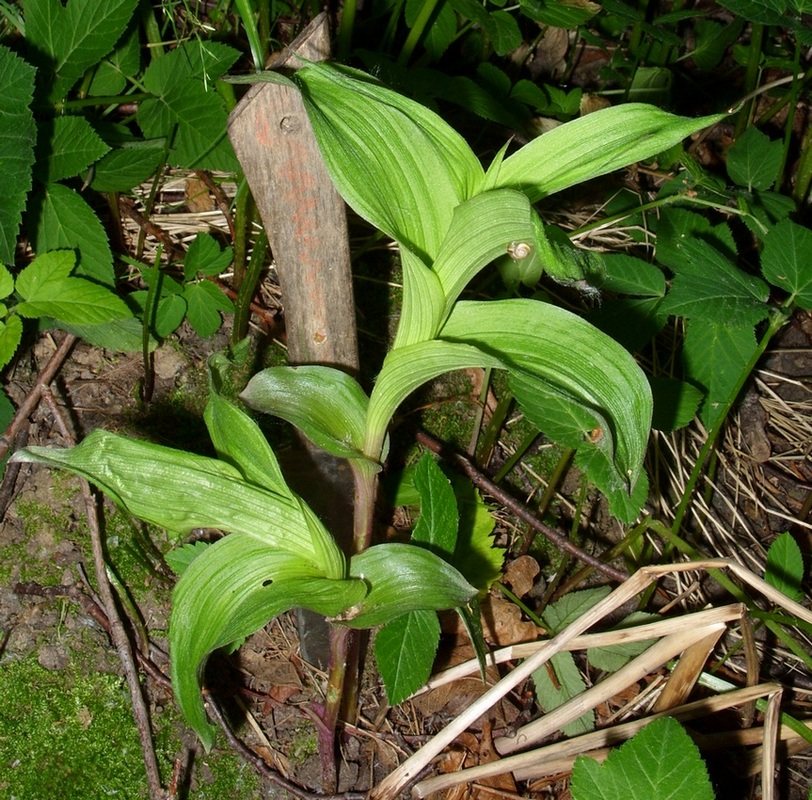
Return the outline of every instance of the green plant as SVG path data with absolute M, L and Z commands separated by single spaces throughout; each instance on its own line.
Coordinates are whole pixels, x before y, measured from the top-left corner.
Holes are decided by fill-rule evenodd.
M 313 63 L 298 71 L 292 85 L 301 92 L 330 173 L 350 206 L 399 244 L 403 275 L 403 305 L 396 337 L 369 397 L 352 377 L 323 366 L 273 367 L 253 376 L 241 396 L 250 407 L 287 419 L 326 452 L 348 459 L 355 479 L 355 539 L 349 561 L 307 505 L 289 489 L 271 449 L 252 419 L 219 393 L 230 366 L 225 355 L 211 359 L 211 394 L 205 417 L 218 459 L 206 458 L 97 431 L 72 450 L 28 448 L 15 458 L 66 468 L 89 478 L 134 515 L 181 534 L 199 526 L 230 532 L 210 546 L 191 549 L 174 594 L 171 628 L 173 684 L 180 707 L 207 747 L 214 741 L 199 692 L 206 658 L 216 648 L 232 645 L 286 608 L 304 605 L 335 620 L 325 722 L 329 732 L 335 725 L 343 691 L 350 629 L 397 623 L 376 652 L 382 663 L 407 640 L 434 642 L 436 631 L 425 612 L 466 606 L 494 576 L 472 570 L 458 550 L 456 513 L 440 479 L 427 464 L 422 480 L 423 515 L 410 543 L 372 543 L 377 476 L 388 449 L 387 430 L 396 408 L 417 387 L 448 370 L 477 366 L 507 370 L 513 391 L 531 420 L 554 439 L 575 449 L 578 466 L 607 495 L 613 512 L 627 521 L 635 517 L 647 494 L 642 464 L 651 416 L 651 396 L 646 379 L 626 350 L 581 318 L 551 304 L 521 299 L 492 302 L 460 301 L 462 290 L 481 269 L 505 255 L 520 262 L 543 258 L 546 271 L 565 283 L 585 276 L 575 253 L 549 239 L 531 204 L 545 196 L 674 145 L 690 132 L 717 119 L 684 120 L 644 105 L 621 106 L 567 124 L 506 157 L 503 149 L 486 172 L 462 138 L 429 110 L 371 81 L 365 74 Z M 393 694 L 405 694 L 432 655 L 429 645 L 415 664 L 396 668 Z

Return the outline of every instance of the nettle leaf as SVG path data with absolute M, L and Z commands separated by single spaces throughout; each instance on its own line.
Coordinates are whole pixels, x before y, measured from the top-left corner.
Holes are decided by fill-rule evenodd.
M 208 276 L 217 276 L 229 266 L 233 258 L 233 248 L 229 246 L 222 250 L 216 240 L 211 235 L 199 232 L 189 246 L 184 261 L 184 276 L 187 281 L 195 278 L 198 273 Z
M 649 377 L 654 403 L 654 410 L 652 422 L 652 428 L 661 431 L 668 431 L 677 430 L 693 421 L 704 395 L 696 387 L 683 381 L 665 376 Z
M 15 281 L 10 271 L 4 266 L 0 265 L 0 300 L 8 297 L 13 293 L 15 285 Z
M 656 798 L 660 800 L 713 800 L 715 795 L 699 750 L 678 722 L 670 717 L 661 717 L 648 725 L 630 740 L 609 755 L 604 763 L 600 764 L 587 756 L 578 756 L 573 767 L 571 782 L 572 800 L 628 800 L 632 798 Z
M 765 239 L 761 262 L 762 272 L 766 280 L 788 292 L 792 301 L 805 309 L 812 309 L 812 252 L 812 231 L 789 220 L 784 220 L 770 230 Z
M 48 87 L 50 100 L 59 100 L 86 71 L 110 52 L 124 31 L 137 5 L 137 0 L 71 0 L 63 7 L 61 0 L 25 0 L 24 9 L 27 42 L 43 55 L 39 56 L 52 72 L 40 76 L 44 86 Z
M 110 147 L 99 136 L 87 120 L 77 116 L 60 116 L 50 121 L 51 129 L 48 141 L 39 143 L 40 160 L 35 170 L 35 176 L 43 183 L 53 182 L 78 175 L 109 151 Z
M 182 296 L 186 303 L 186 316 L 196 333 L 202 338 L 207 338 L 213 335 L 220 327 L 222 323 L 220 312 L 232 313 L 234 309 L 233 304 L 218 286 L 207 279 L 185 285 Z
M 70 249 L 78 251 L 79 259 L 76 274 L 93 280 L 101 284 L 112 287 L 115 282 L 113 260 L 106 233 L 99 218 L 81 196 L 67 187 L 57 183 L 46 186 L 32 202 L 32 206 L 38 207 L 38 213 L 31 211 L 32 219 L 36 219 L 36 225 L 31 232 L 32 244 L 37 255 L 53 250 Z
M 595 588 L 569 592 L 558 600 L 550 604 L 544 609 L 543 618 L 545 625 L 549 628 L 551 633 L 558 633 L 577 620 L 599 602 L 609 595 L 611 587 L 595 587 Z
M 685 242 L 695 239 L 701 239 L 732 260 L 736 259 L 737 251 L 730 228 L 724 224 L 713 227 L 707 218 L 694 212 L 678 208 L 665 208 L 662 213 L 657 230 L 656 257 L 658 262 L 674 271 L 678 271 L 686 259 L 683 252 Z
M 253 409 L 285 419 L 298 428 L 316 445 L 332 455 L 345 458 L 358 458 L 363 452 L 366 414 L 369 401 L 362 388 L 351 376 L 335 368 L 315 365 L 293 367 L 285 366 L 269 368 L 255 374 L 239 397 Z
M 152 62 L 143 75 L 144 87 L 156 97 L 139 104 L 137 119 L 146 138 L 172 138 L 172 148 L 169 158 L 171 165 L 180 167 L 234 171 L 238 169 L 237 161 L 226 134 L 227 114 L 223 100 L 213 89 L 212 83 L 223 74 L 239 57 L 238 51 L 225 45 L 210 41 L 206 42 L 187 42 Z
M 406 613 L 419 610 L 434 611 L 460 607 L 471 601 L 477 592 L 453 566 L 423 547 L 399 543 L 386 543 L 373 546 L 353 557 L 350 563 L 350 576 L 363 579 L 368 587 L 368 594 L 360 603 L 338 616 L 336 620 L 354 628 L 369 628 L 388 623 Z
M 376 663 L 385 685 L 388 702 L 392 705 L 399 704 L 424 685 L 430 676 L 440 638 L 441 629 L 437 615 L 434 611 L 412 611 L 388 623 L 376 633 L 374 647 Z
M 429 263 L 434 260 L 450 223 L 454 207 L 474 194 L 483 176 L 482 167 L 463 138 L 435 114 L 423 106 L 379 85 L 363 73 L 324 64 L 308 64 L 296 73 L 295 80 L 301 87 L 304 103 L 328 170 L 340 193 L 358 214 Z
M 743 370 L 747 367 L 758 346 L 752 325 L 748 323 L 731 324 L 706 320 L 698 317 L 689 321 L 683 349 L 683 358 L 688 379 L 697 383 L 707 392 L 699 416 L 706 428 L 713 428 L 721 419 L 732 392 L 738 387 Z
M 694 50 L 690 53 L 692 60 L 701 71 L 708 72 L 714 69 L 720 62 L 728 46 L 738 39 L 744 22 L 744 18 L 738 18 L 731 24 L 722 24 L 710 19 L 697 18 L 693 23 L 696 38 Z
M 128 79 L 134 77 L 140 70 L 140 22 L 137 17 L 133 17 L 113 52 L 97 64 L 87 91 L 88 96 L 109 96 L 123 93 L 126 88 Z
M 623 254 L 609 254 L 604 257 L 604 273 L 596 282 L 600 289 L 638 297 L 664 297 L 666 290 L 666 283 L 662 271 L 652 264 L 637 258 Z
M 784 532 L 773 541 L 768 550 L 764 577 L 767 582 L 791 599 L 800 603 L 803 599 L 802 583 L 804 575 L 804 562 L 800 548 L 792 535 L 788 532 Z
M 601 110 L 559 126 L 535 139 L 504 160 L 498 172 L 494 188 L 512 188 L 524 192 L 533 203 L 553 193 L 644 159 L 652 157 L 676 144 L 689 135 L 722 119 L 724 114 L 692 119 L 682 118 L 644 104 L 628 103 L 623 105 Z
M 213 528 L 258 539 L 267 546 L 304 558 L 330 578 L 344 577 L 345 561 L 340 550 L 312 513 L 298 498 L 273 492 L 246 482 L 236 468 L 222 461 L 142 441 L 135 440 L 97 429 L 75 447 L 66 449 L 32 447 L 16 452 L 14 461 L 37 463 L 69 470 L 94 483 L 119 505 L 134 516 L 182 535 L 196 528 Z
M 4 322 L 0 322 L 0 369 L 9 363 L 16 352 L 22 339 L 23 327 L 20 317 L 15 315 L 10 315 Z
M 3 134 L 0 140 L 0 160 L 4 166 L 0 173 L 0 195 L 4 199 L 0 205 L 0 263 L 14 264 L 16 241 L 27 195 L 32 185 L 32 167 L 34 163 L 34 146 L 36 138 L 36 130 L 31 105 L 34 89 L 35 69 L 6 47 L 0 45 L 0 115 L 3 119 Z
M 692 238 L 682 241 L 680 247 L 683 259 L 676 271 L 672 286 L 662 305 L 662 310 L 670 314 L 691 318 L 697 316 L 708 322 L 754 325 L 768 316 L 769 310 L 768 304 L 769 288 L 759 277 L 746 274 L 708 243 L 699 239 Z
M 96 325 L 83 325 L 60 322 L 59 327 L 97 347 L 118 352 L 136 352 L 141 353 L 143 348 L 143 326 L 142 321 L 133 317 L 119 319 Z M 150 337 L 149 347 L 151 352 L 157 345 L 155 339 Z
M 771 141 L 768 137 L 751 124 L 742 135 L 727 151 L 727 171 L 734 183 L 745 187 L 750 191 L 764 191 L 769 189 L 777 179 L 783 158 L 783 146 L 781 140 Z
M 657 639 L 649 639 L 640 641 L 622 642 L 617 644 L 591 648 L 587 648 L 587 660 L 593 668 L 609 672 L 616 672 L 655 643 Z M 643 612 L 632 612 L 619 625 L 612 628 L 612 630 L 622 630 L 662 618 L 658 615 Z
M 194 728 L 207 750 L 213 746 L 215 729 L 207 720 L 200 692 L 205 664 L 210 653 L 255 632 L 280 613 L 294 607 L 307 608 L 322 614 L 333 616 L 361 601 L 367 590 L 362 580 L 331 580 L 320 573 L 310 561 L 295 554 L 280 552 L 257 540 L 232 535 L 225 537 L 204 550 L 185 569 L 174 591 L 170 623 L 171 677 L 178 704 L 188 723 Z
M 425 453 L 416 466 L 413 478 L 415 487 L 420 497 L 421 514 L 411 535 L 411 541 L 424 546 L 447 560 L 451 560 L 456 546 L 459 519 L 455 494 L 448 479 L 430 455 Z
M 559 652 L 552 656 L 548 662 L 532 672 L 537 704 L 547 714 L 585 691 L 586 685 L 570 652 Z M 561 727 L 562 732 L 568 736 L 577 736 L 595 729 L 595 711 L 590 709 L 581 716 Z
M 164 561 L 176 575 L 180 576 L 186 569 L 207 547 L 211 546 L 212 542 L 198 541 L 186 543 L 174 548 L 168 552 L 164 554 Z
M 100 192 L 123 192 L 128 191 L 148 179 L 155 171 L 161 161 L 165 145 L 163 140 L 149 140 L 132 144 L 111 150 L 95 164 L 91 184 L 92 188 Z

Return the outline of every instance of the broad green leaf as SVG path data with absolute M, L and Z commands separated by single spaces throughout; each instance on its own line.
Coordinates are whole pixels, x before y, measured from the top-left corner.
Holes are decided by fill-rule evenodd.
M 567 652 L 558 652 L 550 660 L 532 673 L 537 704 L 547 714 L 585 691 L 586 686 L 571 653 Z M 595 712 L 590 709 L 581 716 L 561 727 L 562 732 L 568 736 L 577 736 L 595 729 Z
M 772 141 L 763 133 L 752 125 L 747 127 L 744 133 L 727 151 L 727 171 L 734 183 L 745 187 L 750 191 L 763 191 L 769 189 L 777 179 L 783 156 L 783 146 L 780 140 Z
M 208 750 L 213 746 L 215 729 L 207 721 L 200 692 L 206 660 L 211 652 L 253 633 L 277 615 L 293 607 L 303 607 L 332 616 L 361 601 L 367 589 L 360 580 L 332 580 L 320 574 L 309 561 L 295 554 L 277 551 L 263 542 L 245 537 L 227 536 L 209 547 L 189 564 L 175 588 L 170 622 L 171 672 L 173 686 L 179 707 Z
M 664 208 L 657 227 L 656 258 L 658 262 L 675 272 L 679 270 L 686 259 L 683 250 L 685 243 L 694 239 L 699 239 L 711 245 L 734 262 L 737 256 L 737 250 L 730 230 L 726 225 L 714 227 L 705 216 L 680 208 Z
M 694 419 L 703 397 L 702 393 L 693 385 L 677 379 L 663 376 L 649 377 L 654 403 L 654 410 L 652 422 L 652 428 L 661 431 L 670 431 L 679 429 L 690 423 Z
M 586 652 L 588 662 L 593 668 L 608 672 L 616 672 L 655 643 L 655 639 L 629 642 L 621 642 L 617 644 L 598 647 L 588 648 Z M 643 612 L 632 612 L 618 625 L 612 630 L 622 630 L 631 628 L 637 625 L 661 619 L 660 615 Z
M 430 454 L 425 454 L 416 466 L 414 473 L 414 484 L 420 496 L 421 513 L 412 533 L 410 541 L 425 546 L 431 551 L 447 560 L 451 561 L 455 551 L 459 521 L 456 498 L 450 483 Z
M 718 115 L 693 119 L 679 117 L 644 104 L 629 103 L 596 112 L 564 124 L 542 135 L 505 160 L 497 177 L 495 188 L 512 188 L 524 192 L 532 202 L 574 185 L 658 154 L 695 132 L 719 121 L 725 115 Z
M 634 354 L 654 338 L 667 322 L 668 316 L 662 309 L 662 299 L 658 297 L 635 299 L 622 297 L 604 300 L 599 308 L 590 313 L 587 320 Z
M 571 789 L 573 800 L 687 800 L 713 800 L 715 795 L 698 748 L 677 721 L 670 717 L 662 717 L 652 722 L 630 740 L 611 753 L 602 765 L 585 755 L 577 758 L 572 770 Z
M 51 250 L 72 249 L 79 252 L 79 261 L 76 274 L 112 287 L 115 281 L 112 255 L 105 230 L 99 218 L 81 196 L 66 186 L 57 183 L 46 186 L 43 192 L 37 194 L 31 205 L 38 207 L 38 213 L 34 216 L 37 225 L 31 233 L 34 250 L 39 255 Z
M 507 369 L 526 379 L 536 379 L 583 405 L 584 409 L 606 417 L 608 426 L 597 432 L 595 428 L 583 430 L 584 443 L 609 455 L 622 484 L 633 487 L 641 473 L 652 413 L 651 393 L 645 377 L 630 355 L 622 347 L 582 319 L 560 308 L 530 300 L 508 300 L 495 302 L 459 302 L 441 332 L 442 339 L 473 345 L 501 360 Z
M 141 320 L 131 317 L 123 319 L 119 319 L 97 325 L 72 324 L 60 322 L 59 328 L 69 332 L 97 347 L 119 352 L 142 352 L 143 344 L 143 328 Z M 156 340 L 150 336 L 149 348 L 151 352 L 157 345 Z
M 274 453 L 258 426 L 250 417 L 216 391 L 212 390 L 204 413 L 204 417 L 208 431 L 220 459 L 236 467 L 248 482 L 290 498 L 293 496 L 285 481 L 278 462 Z
M 160 299 L 156 310 L 154 326 L 156 336 L 162 338 L 167 336 L 174 332 L 182 323 L 186 315 L 187 309 L 187 305 L 186 301 L 181 294 L 168 294 Z
M 454 207 L 474 194 L 483 176 L 482 167 L 464 140 L 435 114 L 421 105 L 375 83 L 368 75 L 323 64 L 309 64 L 296 73 L 295 79 L 301 86 L 304 103 L 329 172 L 339 191 L 353 209 L 389 236 L 405 245 L 427 262 L 434 261 L 450 223 Z
M 389 705 L 397 705 L 423 686 L 430 676 L 440 637 L 440 625 L 435 611 L 412 611 L 388 623 L 376 633 L 374 645 L 376 664 L 383 680 Z
M 723 24 L 710 19 L 699 18 L 694 21 L 695 43 L 694 48 L 690 55 L 697 67 L 704 72 L 708 72 L 718 65 L 729 45 L 736 41 L 741 33 L 744 22 L 744 18 L 738 18 L 731 24 Z
M 457 18 L 450 4 L 440 0 L 432 16 L 430 24 L 421 41 L 422 45 L 433 60 L 439 59 L 453 40 L 457 31 Z M 406 0 L 404 14 L 407 26 L 412 29 L 424 4 L 422 0 Z
M 445 297 L 443 320 L 447 317 L 463 289 L 482 268 L 507 253 L 515 254 L 521 244 L 527 245 L 532 252 L 538 248 L 530 205 L 526 197 L 518 192 L 499 190 L 480 194 L 455 207 L 450 227 L 432 268 L 440 280 Z
M 804 575 L 804 562 L 800 548 L 792 535 L 788 532 L 784 532 L 773 541 L 768 550 L 765 571 L 765 580 L 792 600 L 799 602 L 803 600 L 802 584 Z
M 551 633 L 557 634 L 582 616 L 610 593 L 611 587 L 596 587 L 591 589 L 569 592 L 558 600 L 550 604 L 544 609 L 543 618 L 545 625 L 549 628 Z
M 443 288 L 436 273 L 425 264 L 422 259 L 402 243 L 399 248 L 403 279 L 403 292 L 400 319 L 392 349 L 396 349 L 429 340 L 435 337 L 443 317 L 445 302 Z
M 493 535 L 495 520 L 488 506 L 484 503 L 480 494 L 470 481 L 459 476 L 452 476 L 452 482 L 457 500 L 459 519 L 456 548 L 451 562 L 479 592 L 480 597 L 489 590 L 492 584 L 501 577 L 505 553 L 504 549 L 495 545 Z
M 662 304 L 662 310 L 670 314 L 691 318 L 699 317 L 706 323 L 714 322 L 727 325 L 746 324 L 755 325 L 769 314 L 768 300 L 769 288 L 759 277 L 749 275 L 739 268 L 711 245 L 701 239 L 688 238 L 681 242 L 682 261 L 676 271 L 671 289 Z
M 207 547 L 211 546 L 212 543 L 200 540 L 190 543 L 186 543 L 174 548 L 168 552 L 164 554 L 164 561 L 176 575 L 180 576 L 185 570 Z
M 141 57 L 140 28 L 140 21 L 137 17 L 133 17 L 115 49 L 109 56 L 98 63 L 87 91 L 88 96 L 109 96 L 123 93 L 127 86 L 128 79 L 135 77 L 140 70 Z
M 35 169 L 35 178 L 44 183 L 53 182 L 78 175 L 111 149 L 100 137 L 87 120 L 78 116 L 60 116 L 50 121 L 48 125 L 49 139 L 38 146 L 40 160 Z M 44 131 L 45 127 L 41 124 L 40 130 Z
M 361 386 L 349 375 L 335 368 L 315 365 L 293 367 L 285 366 L 269 368 L 258 373 L 252 378 L 240 396 L 252 408 L 284 419 L 300 429 L 314 444 L 333 455 L 346 458 L 358 458 L 363 450 L 366 413 L 369 401 Z
M 502 368 L 503 364 L 498 358 L 488 355 L 476 347 L 463 344 L 435 340 L 431 340 L 390 351 L 385 360 L 372 392 L 367 415 L 364 452 L 367 457 L 377 460 L 380 456 L 387 428 L 396 410 L 409 394 L 428 381 L 446 372 L 473 367 L 491 367 Z
M 3 120 L 3 134 L 0 140 L 0 160 L 4 166 L 0 173 L 0 195 L 3 199 L 0 205 L 0 264 L 14 264 L 16 240 L 27 195 L 32 185 L 32 170 L 36 132 L 33 113 L 30 107 L 33 98 L 35 69 L 6 47 L 0 45 L 0 114 Z
M 576 28 L 586 22 L 601 10 L 601 6 L 589 0 L 566 0 L 554 2 L 547 0 L 521 0 L 522 13 L 535 21 L 548 26 L 570 29 Z
M 50 282 L 61 280 L 68 277 L 76 265 L 76 254 L 71 250 L 55 250 L 37 256 L 31 264 L 20 272 L 16 281 L 16 288 L 22 297 L 26 299 L 39 293 Z
M 634 257 L 619 253 L 605 255 L 604 260 L 605 272 L 602 279 L 598 281 L 599 287 L 606 290 L 639 297 L 664 297 L 666 289 L 666 284 L 662 271 L 652 264 Z
M 266 545 L 308 560 L 330 578 L 344 577 L 344 557 L 327 532 L 313 521 L 314 517 L 298 499 L 272 492 L 245 482 L 237 469 L 224 462 L 142 441 L 135 440 L 97 429 L 76 447 L 65 449 L 34 447 L 24 449 L 14 455 L 14 461 L 38 463 L 69 470 L 93 482 L 118 504 L 134 516 L 178 534 L 187 533 L 195 528 L 213 528 L 255 538 Z
M 713 428 L 722 418 L 727 409 L 727 405 L 735 399 L 731 395 L 740 384 L 742 376 L 757 348 L 757 344 L 752 325 L 747 323 L 732 324 L 710 321 L 698 317 L 689 322 L 684 345 L 683 355 L 687 378 L 698 383 L 707 393 L 699 416 L 706 428 Z
M 18 348 L 22 338 L 23 328 L 21 318 L 15 315 L 10 315 L 4 322 L 0 322 L 0 368 L 4 367 L 12 359 Z
M 217 276 L 230 265 L 233 257 L 233 249 L 229 246 L 222 250 L 217 242 L 210 234 L 198 233 L 189 246 L 184 261 L 184 276 L 187 281 L 195 278 L 198 273 L 209 276 Z
M 164 151 L 164 141 L 149 140 L 136 145 L 113 149 L 95 164 L 91 184 L 92 188 L 100 192 L 121 192 L 128 191 L 146 180 L 154 173 L 160 162 Z
M 385 543 L 373 546 L 353 557 L 350 563 L 350 576 L 366 581 L 369 592 L 360 603 L 338 616 L 336 620 L 355 628 L 369 628 L 387 623 L 408 612 L 419 610 L 435 611 L 459 607 L 469 602 L 478 593 L 455 568 L 425 548 L 401 543 Z
M 515 17 L 508 12 L 500 9 L 490 12 L 488 19 L 484 22 L 483 27 L 491 40 L 495 53 L 500 56 L 504 56 L 516 49 L 522 44 L 522 35 Z
M 788 292 L 792 301 L 805 309 L 812 309 L 812 231 L 789 220 L 784 220 L 770 230 L 765 239 L 762 257 L 762 273 L 766 280 Z
M 213 335 L 220 327 L 222 323 L 221 312 L 233 312 L 233 304 L 218 286 L 207 280 L 202 280 L 197 282 L 187 284 L 183 290 L 183 298 L 186 303 L 186 316 L 196 333 L 202 338 L 207 338 Z
M 125 28 L 137 5 L 137 0 L 70 0 L 65 7 L 60 0 L 25 0 L 24 7 L 27 42 L 47 57 L 42 60 L 54 71 L 49 75 L 41 75 L 44 85 L 48 87 L 50 101 L 62 98 L 87 69 L 94 65 L 112 50 Z

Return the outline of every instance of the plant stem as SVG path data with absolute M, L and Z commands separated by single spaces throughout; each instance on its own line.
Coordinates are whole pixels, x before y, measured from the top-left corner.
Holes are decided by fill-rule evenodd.
M 423 4 L 404 44 L 398 57 L 397 62 L 398 66 L 405 66 L 408 62 L 414 50 L 422 36 L 438 4 L 439 0 L 424 0 Z
M 357 0 L 344 0 L 338 36 L 337 47 L 337 57 L 340 61 L 345 60 L 349 57 L 354 29 L 357 7 Z

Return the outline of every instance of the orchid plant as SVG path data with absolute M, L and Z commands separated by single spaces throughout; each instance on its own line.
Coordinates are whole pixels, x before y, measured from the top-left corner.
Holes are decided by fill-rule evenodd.
M 486 170 L 460 135 L 432 111 L 384 87 L 363 73 L 324 64 L 306 64 L 291 78 L 265 73 L 261 78 L 286 83 L 301 94 L 331 177 L 350 207 L 398 243 L 403 275 L 403 301 L 396 336 L 370 395 L 348 374 L 325 366 L 273 367 L 254 375 L 240 396 L 248 407 L 286 419 L 326 452 L 349 460 L 355 480 L 354 547 L 346 555 L 310 508 L 289 488 L 271 447 L 252 418 L 219 391 L 228 359 L 220 354 L 210 360 L 211 392 L 205 418 L 218 458 L 208 458 L 98 430 L 73 449 L 29 447 L 14 458 L 67 469 L 86 477 L 131 514 L 181 536 L 196 528 L 215 528 L 228 534 L 206 547 L 181 546 L 173 563 L 184 566 L 174 592 L 170 632 L 173 686 L 180 709 L 208 749 L 215 739 L 200 695 L 206 660 L 215 649 L 235 645 L 285 609 L 305 606 L 333 619 L 335 630 L 325 718 L 334 725 L 342 693 L 349 628 L 371 628 L 407 618 L 422 621 L 439 609 L 466 607 L 488 580 L 464 569 L 454 547 L 455 527 L 430 514 L 422 542 L 373 544 L 373 509 L 378 474 L 387 456 L 387 430 L 396 408 L 418 387 L 447 371 L 475 367 L 507 370 L 511 388 L 527 417 L 550 438 L 575 450 L 578 467 L 606 496 L 615 516 L 633 520 L 646 498 L 647 484 L 642 465 L 650 427 L 653 400 L 645 376 L 625 349 L 575 314 L 546 302 L 522 298 L 479 303 L 459 298 L 475 274 L 503 258 L 521 276 L 544 272 L 567 283 L 585 277 L 578 254 L 549 238 L 533 204 L 548 195 L 668 149 L 718 117 L 684 119 L 640 103 L 608 108 L 554 129 L 507 156 L 507 145 Z

